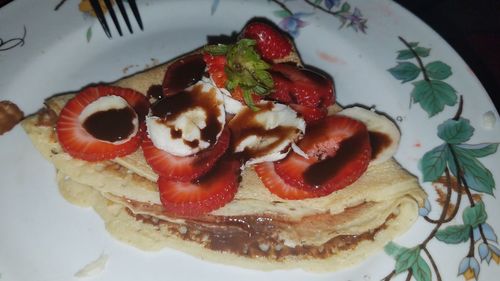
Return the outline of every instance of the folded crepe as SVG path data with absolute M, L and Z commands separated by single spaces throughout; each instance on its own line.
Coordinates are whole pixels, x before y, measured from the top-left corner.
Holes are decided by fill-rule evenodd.
M 417 217 L 419 207 L 427 195 L 420 187 L 416 178 L 405 170 L 393 159 L 370 165 L 367 171 L 352 185 L 324 197 L 300 200 L 285 200 L 271 193 L 263 184 L 252 167 L 246 167 L 242 173 L 239 188 L 233 200 L 222 208 L 195 218 L 185 218 L 173 216 L 165 212 L 160 200 L 156 181 L 158 177 L 144 159 L 141 149 L 127 156 L 108 161 L 91 162 L 75 159 L 63 151 L 57 140 L 55 125 L 58 115 L 65 104 L 75 94 L 66 94 L 49 98 L 44 109 L 24 120 L 22 124 L 36 148 L 57 168 L 57 181 L 62 195 L 74 204 L 93 207 L 102 218 L 108 231 L 117 239 L 144 250 L 158 250 L 165 247 L 177 249 L 206 260 L 262 270 L 297 268 L 313 271 L 333 271 L 357 264 L 373 253 L 380 250 L 388 242 L 409 229 Z M 117 81 L 113 85 L 133 89 L 143 94 L 161 85 L 168 63 Z M 339 107 L 333 107 L 331 113 L 338 111 Z

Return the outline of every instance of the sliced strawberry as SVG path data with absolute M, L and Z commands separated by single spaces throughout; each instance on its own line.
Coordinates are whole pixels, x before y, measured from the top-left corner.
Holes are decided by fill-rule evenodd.
M 146 133 L 144 133 L 144 139 L 141 146 L 146 160 L 155 172 L 166 179 L 182 181 L 191 181 L 201 176 L 209 171 L 215 164 L 217 160 L 222 156 L 229 146 L 230 134 L 229 129 L 224 129 L 215 145 L 198 153 L 191 156 L 183 157 L 175 156 L 167 152 L 156 147 Z
M 367 169 L 371 156 L 371 149 L 368 132 L 364 124 L 356 120 L 342 116 L 328 116 L 319 122 L 309 126 L 307 132 L 298 145 L 308 156 L 307 159 L 293 152 L 284 159 L 274 164 L 276 172 L 286 183 L 301 189 L 325 195 L 349 185 L 359 178 Z
M 271 99 L 281 102 L 281 103 L 290 104 L 295 102 L 291 94 L 292 83 L 293 82 L 281 73 L 276 71 L 273 71 L 269 73 L 271 73 L 274 84 L 274 89 L 271 93 L 269 97 Z
M 137 114 L 141 123 L 148 111 L 149 103 L 144 95 L 131 89 L 109 86 L 92 86 L 84 89 L 66 104 L 60 114 L 56 127 L 57 136 L 60 144 L 64 151 L 71 155 L 72 157 L 88 161 L 98 161 L 107 160 L 127 155 L 137 150 L 141 142 L 141 134 L 137 133 L 126 142 L 117 144 L 99 139 L 91 135 L 83 126 L 79 119 L 80 114 L 89 104 L 101 97 L 111 95 L 115 95 L 124 98 Z M 113 131 L 113 126 L 108 129 Z
M 208 53 L 204 53 L 203 58 L 207 66 L 210 75 L 217 87 L 221 88 L 225 88 L 228 79 L 224 69 L 227 61 L 226 62 L 226 57 L 223 55 L 212 55 Z
M 160 199 L 166 212 L 174 214 L 178 216 L 192 217 L 201 215 L 222 207 L 233 199 L 236 192 L 237 192 L 240 168 L 240 161 L 224 157 L 218 161 L 211 171 L 198 180 L 191 182 L 186 182 L 173 180 L 166 177 L 160 176 L 158 180 L 158 184 L 160 195 Z
M 265 23 L 259 22 L 254 22 L 247 25 L 244 29 L 242 33 L 244 38 L 254 39 L 256 42 L 256 47 L 263 59 L 270 61 L 278 59 L 284 58 L 290 54 L 293 48 L 291 42 L 284 33 Z
M 291 90 L 293 94 L 294 99 L 295 99 L 297 104 L 313 108 L 325 108 L 322 103 L 322 99 L 321 94 L 318 89 L 307 84 L 300 85 L 294 85 Z
M 309 198 L 314 198 L 322 195 L 313 191 L 307 191 L 303 189 L 297 188 L 290 185 L 283 181 L 283 180 L 275 171 L 274 166 L 272 162 L 264 162 L 264 163 L 255 164 L 254 168 L 257 174 L 263 183 L 270 192 L 276 195 L 281 198 L 291 200 L 299 200 Z
M 294 101 L 298 104 L 311 107 L 327 107 L 335 102 L 335 99 L 333 89 L 333 81 L 329 78 L 321 74 L 309 69 L 295 66 L 296 65 L 281 63 L 283 64 L 276 64 L 272 65 L 271 72 L 273 78 L 278 76 L 277 72 L 284 78 L 288 79 L 290 82 L 287 86 L 290 95 Z
M 334 102 L 333 84 L 332 80 L 320 74 L 308 69 L 289 64 L 273 64 L 271 74 L 274 80 L 275 88 L 273 92 L 270 96 L 270 99 L 276 100 L 290 105 L 295 110 L 301 114 L 305 121 L 309 124 L 319 121 L 327 115 L 327 107 Z
M 163 91 L 163 95 L 166 96 L 173 95 L 187 88 L 192 85 L 201 80 L 204 74 L 206 65 L 202 54 L 197 53 L 181 57 L 174 62 L 167 68 L 162 85 Z
M 308 125 L 315 123 L 321 120 L 327 116 L 327 109 L 323 107 L 318 108 L 305 106 L 297 104 L 290 104 L 291 107 L 302 116 Z

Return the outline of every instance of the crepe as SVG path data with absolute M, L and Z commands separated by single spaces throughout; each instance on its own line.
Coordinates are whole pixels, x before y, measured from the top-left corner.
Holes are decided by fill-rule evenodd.
M 395 237 L 408 230 L 417 217 L 419 207 L 427 195 L 420 187 L 416 178 L 405 170 L 393 159 L 369 167 L 365 174 L 350 186 L 324 197 L 300 200 L 284 200 L 269 192 L 251 167 L 247 167 L 242 173 L 240 185 L 234 199 L 225 206 L 210 213 L 196 218 L 184 218 L 173 216 L 164 211 L 160 201 L 156 181 L 158 177 L 147 164 L 140 149 L 133 154 L 112 160 L 92 163 L 72 158 L 59 145 L 54 128 L 57 117 L 63 106 L 75 94 L 66 94 L 49 98 L 44 109 L 24 120 L 22 125 L 36 148 L 54 165 L 58 172 L 58 184 L 62 195 L 74 204 L 93 207 L 104 221 L 107 229 L 117 239 L 144 250 L 159 250 L 165 247 L 174 248 L 206 260 L 262 270 L 297 268 L 313 271 L 333 271 L 357 264 L 381 248 Z M 161 84 L 168 63 L 117 81 L 114 85 L 132 89 L 144 93 Z M 331 107 L 330 114 L 338 111 L 340 107 Z

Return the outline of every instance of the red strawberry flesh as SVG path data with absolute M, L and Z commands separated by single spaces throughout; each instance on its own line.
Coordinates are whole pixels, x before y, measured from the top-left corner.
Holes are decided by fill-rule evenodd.
M 169 66 L 165 74 L 162 87 L 163 87 L 163 95 L 167 96 L 175 94 L 187 88 L 202 79 L 204 73 L 206 64 L 205 63 L 202 54 L 193 54 L 181 58 L 177 60 Z
M 174 214 L 178 216 L 193 217 L 201 215 L 222 207 L 233 199 L 238 187 L 239 180 L 240 162 L 225 156 L 217 162 L 217 163 L 210 172 L 197 180 L 191 182 L 177 181 L 161 176 L 159 177 L 158 184 L 160 194 L 160 198 L 166 212 Z
M 306 135 L 297 145 L 308 155 L 307 159 L 293 152 L 284 159 L 274 164 L 277 174 L 288 184 L 307 191 L 311 191 L 325 195 L 349 185 L 359 178 L 367 169 L 371 156 L 371 150 L 368 133 L 365 124 L 345 116 L 329 116 L 319 122 L 309 126 Z
M 310 125 L 317 122 L 321 120 L 327 116 L 327 108 L 323 107 L 318 108 L 314 107 L 310 107 L 302 105 L 296 104 L 290 104 L 291 107 L 302 116 L 307 124 Z
M 182 157 L 173 155 L 156 147 L 146 133 L 144 133 L 144 140 L 141 146 L 146 160 L 153 170 L 163 178 L 166 179 L 181 181 L 190 181 L 200 177 L 209 171 L 215 164 L 218 159 L 222 156 L 229 146 L 230 134 L 229 129 L 224 129 L 219 137 L 217 142 L 211 147 L 191 156 Z
M 221 88 L 225 88 L 227 80 L 227 76 L 225 72 L 226 58 L 224 55 L 212 55 L 208 53 L 204 53 L 203 58 L 207 66 L 210 75 L 217 87 Z
M 321 196 L 321 193 L 317 193 L 314 191 L 309 191 L 292 186 L 286 183 L 275 171 L 274 166 L 272 162 L 265 162 L 254 165 L 254 169 L 266 188 L 272 193 L 283 199 L 294 200 L 299 200 L 308 198 L 312 198 Z
M 282 63 L 272 65 L 271 72 L 273 78 L 277 78 L 281 83 L 276 86 L 276 91 L 288 91 L 290 96 L 295 103 L 305 106 L 312 107 L 327 107 L 335 102 L 335 99 L 333 89 L 333 81 L 329 78 L 317 72 L 310 69 L 296 66 L 291 64 Z M 287 79 L 290 83 L 285 83 L 282 79 Z M 287 87 L 284 89 L 280 89 L 280 85 L 284 85 L 281 87 Z
M 292 50 L 292 45 L 290 41 L 285 34 L 268 24 L 260 22 L 253 22 L 246 26 L 242 33 L 244 38 L 254 39 L 256 42 L 256 46 L 257 50 L 263 59 L 270 61 L 284 58 L 290 54 Z

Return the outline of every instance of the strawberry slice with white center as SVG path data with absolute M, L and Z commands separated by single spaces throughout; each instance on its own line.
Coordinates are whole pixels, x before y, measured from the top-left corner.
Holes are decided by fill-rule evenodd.
M 371 158 L 371 148 L 367 128 L 363 123 L 345 116 L 329 116 L 308 127 L 304 137 L 298 144 L 299 148 L 309 157 L 305 158 L 292 151 L 285 159 L 274 163 L 275 171 L 286 183 L 295 187 L 318 194 L 325 195 L 348 186 L 358 179 L 366 170 Z
M 195 181 L 190 182 L 178 181 L 170 179 L 166 177 L 160 176 L 158 180 L 158 184 L 160 195 L 160 199 L 166 212 L 179 216 L 188 217 L 195 217 L 204 214 L 222 207 L 233 199 L 239 184 L 240 161 L 226 157 L 222 157 L 217 163 L 207 174 Z
M 137 129 L 147 113 L 149 107 L 149 103 L 145 96 L 140 93 L 130 89 L 111 86 L 94 86 L 86 88 L 79 93 L 65 105 L 60 114 L 56 127 L 56 131 L 59 142 L 63 150 L 75 158 L 90 161 L 102 161 L 125 156 L 137 150 L 140 145 L 142 139 Z M 125 99 L 127 106 L 119 109 L 111 108 L 106 110 L 106 106 L 99 104 L 99 99 L 110 96 L 119 97 L 119 100 Z M 91 104 L 97 111 L 90 113 L 82 119 L 82 113 Z M 130 131 L 130 134 L 120 135 L 116 130 L 125 130 L 130 127 L 133 122 L 135 130 Z
M 272 162 L 265 162 L 254 165 L 254 169 L 261 180 L 267 189 L 272 193 L 283 199 L 294 200 L 299 200 L 309 198 L 313 198 L 321 196 L 321 193 L 317 193 L 313 191 L 309 191 L 292 186 L 286 183 L 275 171 L 274 166 Z
M 156 147 L 144 131 L 144 139 L 141 146 L 146 160 L 153 170 L 164 179 L 183 181 L 191 181 L 201 176 L 209 171 L 215 164 L 218 159 L 222 156 L 229 146 L 230 136 L 229 129 L 225 128 L 222 132 L 217 141 L 213 146 L 203 150 L 193 155 L 184 157 L 173 155 Z

